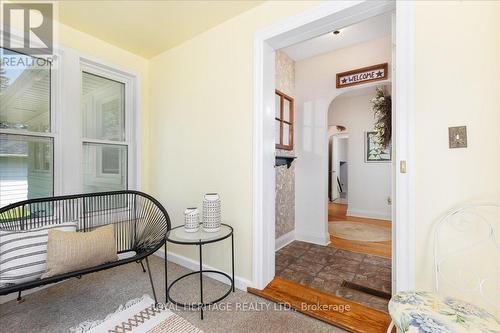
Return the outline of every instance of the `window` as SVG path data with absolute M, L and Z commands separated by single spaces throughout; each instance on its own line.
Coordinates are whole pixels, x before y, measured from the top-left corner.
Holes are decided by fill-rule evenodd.
M 120 82 L 83 71 L 82 76 L 82 105 L 83 127 L 83 154 L 84 192 L 96 192 L 127 189 L 127 158 L 128 146 L 126 142 L 125 111 L 125 84 Z
M 294 99 L 291 97 L 277 90 L 275 92 L 275 128 L 276 148 L 280 149 L 289 150 L 293 150 L 293 135 L 294 107 Z
M 56 53 L 49 58 L 37 58 L 1 48 L 0 81 L 0 207 L 22 200 L 57 195 L 118 190 L 136 187 L 137 182 L 135 169 L 136 158 L 135 123 L 135 76 L 88 59 L 75 52 Z
M 54 145 L 55 133 L 51 115 L 52 111 L 51 103 L 52 95 L 51 61 L 43 58 L 37 58 L 12 51 L 1 47 L 0 82 L 0 207 L 19 201 L 34 198 L 53 195 L 54 191 Z

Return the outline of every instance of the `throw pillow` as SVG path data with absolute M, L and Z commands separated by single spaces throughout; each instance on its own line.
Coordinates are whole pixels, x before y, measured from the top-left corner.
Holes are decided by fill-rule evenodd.
M 50 230 L 48 235 L 47 258 L 47 272 L 41 276 L 44 278 L 62 274 L 96 266 L 109 262 L 116 261 L 118 258 L 113 225 L 107 225 L 88 232 L 63 232 L 56 230 Z
M 48 233 L 51 230 L 58 230 L 62 232 L 76 231 L 77 226 L 77 222 L 65 222 L 67 223 L 53 224 L 28 230 L 18 230 L 12 231 L 0 229 L 0 285 L 6 285 L 23 283 L 39 279 L 46 270 Z

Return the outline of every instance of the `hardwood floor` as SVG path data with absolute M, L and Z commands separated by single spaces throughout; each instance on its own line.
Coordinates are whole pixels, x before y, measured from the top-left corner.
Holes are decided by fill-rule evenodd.
M 343 239 L 330 235 L 330 246 L 337 248 L 355 252 L 379 256 L 387 258 L 391 258 L 392 243 L 391 241 L 375 242 L 363 242 Z M 391 228 L 391 222 L 386 220 L 381 220 L 348 216 L 347 215 L 347 204 L 330 203 L 328 213 L 329 221 L 347 221 L 363 223 L 381 226 L 385 228 Z
M 385 332 L 390 322 L 390 317 L 388 314 L 333 295 L 309 288 L 297 283 L 276 277 L 272 280 L 264 290 L 259 290 L 252 288 L 248 288 L 248 292 L 279 303 L 290 305 L 293 309 L 310 316 L 347 330 L 351 332 L 374 332 L 378 333 Z

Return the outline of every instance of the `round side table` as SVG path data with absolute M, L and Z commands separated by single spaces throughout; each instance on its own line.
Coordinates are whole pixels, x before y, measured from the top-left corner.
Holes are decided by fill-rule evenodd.
M 171 229 L 167 234 L 167 242 L 183 245 L 193 245 L 199 247 L 199 270 L 185 274 L 176 279 L 169 284 L 167 276 L 165 276 L 166 290 L 166 302 L 171 302 L 176 305 L 184 308 L 195 309 L 200 309 L 200 314 L 202 321 L 204 317 L 204 307 L 217 303 L 227 297 L 230 293 L 235 291 L 234 276 L 234 245 L 233 228 L 226 224 L 222 224 L 218 232 L 204 232 L 200 226 L 200 231 L 193 233 L 189 233 L 184 230 L 184 226 L 179 226 Z M 231 276 L 224 272 L 220 271 L 203 269 L 202 246 L 208 244 L 223 241 L 231 236 Z M 200 302 L 196 304 L 188 304 L 175 301 L 170 295 L 170 291 L 175 284 L 192 275 L 199 274 L 200 284 Z M 230 283 L 230 288 L 225 294 L 215 300 L 208 302 L 204 302 L 203 293 L 203 273 L 219 274 L 227 278 Z M 165 248 L 166 251 L 166 243 Z

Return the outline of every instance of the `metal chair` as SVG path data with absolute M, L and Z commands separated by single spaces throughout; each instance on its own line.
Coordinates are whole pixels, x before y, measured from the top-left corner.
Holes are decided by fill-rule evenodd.
M 0 208 L 0 229 L 9 231 L 26 230 L 66 222 L 76 222 L 78 232 L 87 232 L 104 225 L 113 224 L 118 254 L 130 253 L 122 259 L 97 266 L 50 277 L 17 284 L 10 284 L 0 287 L 0 296 L 18 291 L 18 301 L 22 301 L 21 292 L 30 289 L 95 272 L 134 262 L 141 263 L 144 272 L 143 259 L 145 262 L 155 301 L 158 304 L 148 258 L 165 244 L 167 232 L 171 229 L 170 217 L 164 207 L 155 199 L 149 195 L 138 191 L 125 190 L 119 191 L 72 195 L 33 199 L 19 202 Z M 166 273 L 166 255 L 165 257 L 165 275 Z
M 415 291 L 400 292 L 394 295 L 389 303 L 389 310 L 392 320 L 386 332 L 390 333 L 395 325 L 402 333 L 411 330 L 419 332 L 467 332 L 471 331 L 488 332 L 500 331 L 500 321 L 497 317 L 500 311 L 500 244 L 496 235 L 500 219 L 500 204 L 493 203 L 469 205 L 453 211 L 440 220 L 434 228 L 433 232 L 435 292 Z M 467 302 L 454 297 L 456 294 L 468 300 Z

